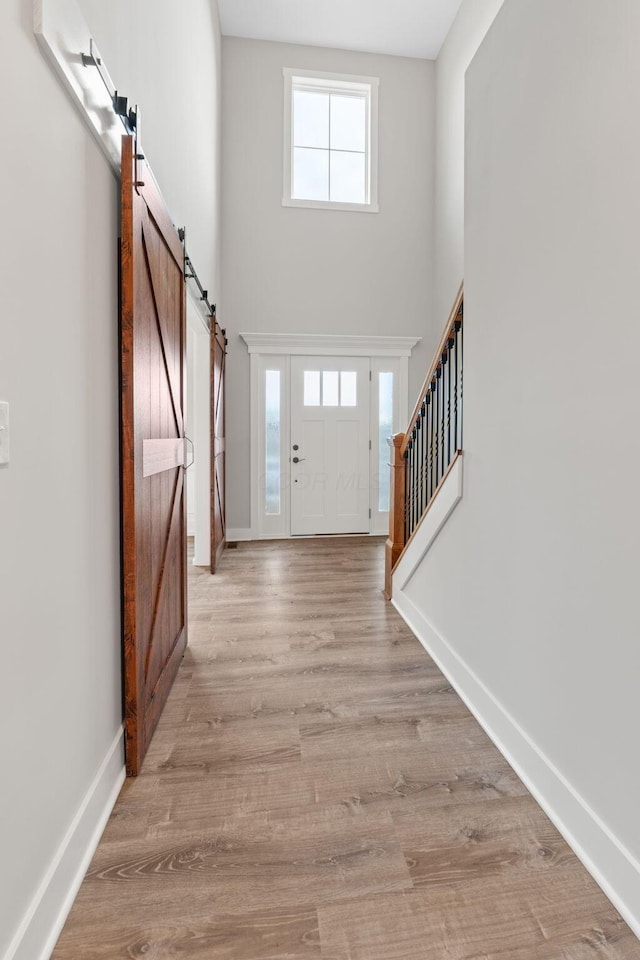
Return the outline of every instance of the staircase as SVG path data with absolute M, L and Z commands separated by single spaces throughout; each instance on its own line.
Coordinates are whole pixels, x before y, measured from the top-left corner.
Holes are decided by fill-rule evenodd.
M 447 479 L 462 455 L 463 423 L 463 334 L 464 292 L 461 286 L 415 406 L 406 431 L 389 438 L 391 478 L 389 534 L 385 550 L 385 596 L 389 601 L 392 596 L 393 573 L 408 547 L 414 539 Z

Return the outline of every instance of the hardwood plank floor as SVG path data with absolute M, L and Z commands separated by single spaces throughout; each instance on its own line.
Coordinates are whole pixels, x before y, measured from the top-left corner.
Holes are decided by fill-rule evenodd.
M 139 778 L 125 784 L 55 951 L 53 960 L 304 960 L 640 960 L 640 945 L 380 591 L 383 580 L 382 541 L 357 538 L 243 544 L 226 554 L 215 577 L 190 566 L 190 645 Z

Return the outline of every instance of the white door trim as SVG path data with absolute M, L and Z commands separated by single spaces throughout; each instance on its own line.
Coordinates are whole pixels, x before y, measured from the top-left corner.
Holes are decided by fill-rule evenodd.
M 241 333 L 240 337 L 246 342 L 250 354 L 263 354 L 314 356 L 334 356 L 389 357 L 393 356 L 409 358 L 412 350 L 422 338 L 418 337 L 372 336 L 327 334 L 242 333 Z
M 251 417 L 250 438 L 251 528 L 229 532 L 229 539 L 285 539 L 291 537 L 291 528 L 289 502 L 289 437 L 291 413 L 290 408 L 290 372 L 291 356 L 357 356 L 373 358 L 398 358 L 399 368 L 398 384 L 400 424 L 406 423 L 408 418 L 408 364 L 412 349 L 422 339 L 415 337 L 358 336 L 318 334 L 241 333 L 241 337 L 247 345 L 250 356 L 250 403 Z M 262 384 L 266 369 L 278 369 L 281 373 L 282 462 L 281 466 L 282 490 L 281 511 L 279 517 L 266 517 L 262 508 L 261 489 L 262 465 L 264 461 L 264 432 L 262 428 L 265 414 Z M 375 516 L 369 529 L 371 535 L 379 535 L 387 532 L 375 528 Z

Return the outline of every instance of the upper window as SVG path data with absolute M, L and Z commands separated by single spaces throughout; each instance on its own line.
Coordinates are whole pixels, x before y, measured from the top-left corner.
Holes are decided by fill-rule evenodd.
M 301 72 L 285 69 L 285 108 L 284 205 L 377 212 L 377 79 Z

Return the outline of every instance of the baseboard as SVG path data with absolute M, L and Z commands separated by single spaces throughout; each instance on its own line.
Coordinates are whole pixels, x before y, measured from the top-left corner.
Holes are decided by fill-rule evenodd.
M 640 939 L 640 863 L 623 844 L 485 685 L 474 672 L 435 629 L 412 601 L 394 586 L 393 604 L 429 654 L 589 872 L 636 935 Z
M 109 749 L 42 881 L 5 955 L 4 960 L 49 960 L 107 822 L 125 778 L 123 729 L 120 729 Z
M 325 536 L 321 534 L 315 535 L 296 535 L 295 537 L 288 534 L 279 533 L 271 536 L 260 536 L 254 533 L 253 528 L 227 528 L 226 538 L 227 542 L 231 542 L 259 540 L 291 540 L 314 539 Z M 385 530 L 375 531 L 371 533 L 349 534 L 341 534 L 331 535 L 336 539 L 369 536 L 388 536 L 388 528 L 383 529 Z
M 250 541 L 254 539 L 253 533 L 251 528 L 227 528 L 226 537 L 227 542 Z
M 206 569 L 210 568 L 210 560 L 206 560 L 203 558 L 198 558 L 194 557 L 192 561 L 192 565 L 197 568 L 202 569 Z

